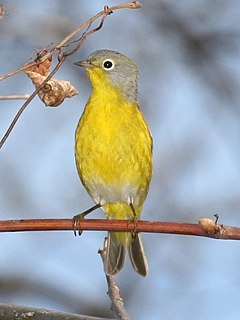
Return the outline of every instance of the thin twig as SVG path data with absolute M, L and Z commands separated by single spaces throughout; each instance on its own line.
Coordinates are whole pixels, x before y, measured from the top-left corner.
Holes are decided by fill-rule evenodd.
M 22 113 L 28 105 L 43 87 L 47 81 L 49 81 L 63 63 L 67 57 L 73 54 L 79 50 L 85 40 L 89 36 L 93 33 L 101 29 L 106 17 L 116 10 L 125 8 L 132 9 L 140 8 L 142 6 L 140 2 L 136 1 L 111 7 L 105 6 L 103 11 L 100 12 L 88 20 L 66 37 L 57 45 L 49 52 L 46 52 L 36 63 L 36 61 L 26 65 L 0 78 L 2 80 L 17 73 L 17 72 L 22 71 L 27 69 L 31 66 L 41 63 L 52 56 L 55 51 L 59 51 L 59 56 L 58 54 L 59 61 L 57 65 L 41 85 L 40 87 L 33 92 L 17 113 L 6 132 L 0 142 L 0 149 L 1 149 L 14 127 Z M 63 48 L 78 32 L 84 28 L 88 27 L 97 19 L 102 16 L 101 22 L 100 22 L 99 26 L 91 30 L 84 32 L 75 48 L 69 52 L 61 53 Z
M 15 95 L 0 95 L 0 100 L 25 100 L 29 98 L 31 96 L 28 94 L 17 94 Z
M 108 7 L 98 13 L 92 17 L 82 24 L 76 29 L 63 39 L 59 44 L 55 45 L 53 49 L 45 54 L 38 63 L 41 63 L 50 57 L 51 57 L 54 52 L 60 50 L 78 33 L 83 29 L 87 27 L 90 24 L 102 16 L 106 16 L 110 14 L 110 13 L 119 9 L 137 9 L 142 7 L 142 4 L 138 1 L 132 1 L 134 2 L 130 2 L 123 4 L 117 5 L 112 7 Z M 1 77 L 0 76 L 0 81 L 12 76 L 21 71 L 23 71 L 32 66 L 36 65 L 36 62 L 32 62 L 32 64 L 28 64 L 27 66 L 23 66 Z
M 49 81 L 52 77 L 57 71 L 64 62 L 67 57 L 71 54 L 75 52 L 75 50 L 73 50 L 69 53 L 61 54 L 61 51 L 59 54 L 58 64 L 56 66 L 43 82 L 29 97 L 27 100 L 18 111 L 7 130 L 0 142 L 0 150 L 10 134 L 21 115 L 26 108 L 42 88 L 43 88 L 47 81 Z M 91 30 L 86 34 L 80 38 L 79 43 L 77 46 L 78 50 L 86 38 L 96 30 L 99 30 L 99 28 L 95 28 L 94 30 Z M 103 20 L 102 20 L 100 24 L 102 27 Z M 48 52 L 45 56 L 43 57 L 48 56 Z
M 103 10 L 95 15 L 91 18 L 89 19 L 66 37 L 56 46 L 56 48 L 60 48 L 62 47 L 68 42 L 78 33 L 83 29 L 87 27 L 90 24 L 102 16 L 106 16 L 119 9 L 137 9 L 142 7 L 142 4 L 138 1 L 132 1 L 134 2 L 129 2 L 127 3 L 114 6 L 110 7 L 104 7 L 104 10 Z
M 71 55 L 78 51 L 82 45 L 83 43 L 86 39 L 88 37 L 95 32 L 99 31 L 103 26 L 105 20 L 107 16 L 107 14 L 103 16 L 101 20 L 99 25 L 95 28 L 86 32 L 85 31 L 79 40 L 79 43 L 77 45 L 72 51 L 64 53 L 64 54 L 66 57 Z
M 107 293 L 111 301 L 111 308 L 120 320 L 130 320 L 130 318 L 124 306 L 124 303 L 122 297 L 121 297 L 119 288 L 115 281 L 115 277 L 111 275 L 107 275 L 105 274 L 108 286 L 108 290 Z M 98 253 L 100 254 L 104 265 L 104 263 L 106 256 L 106 252 L 107 238 L 105 238 L 104 243 L 104 247 L 103 249 L 99 249 Z
M 217 239 L 232 240 L 240 240 L 240 228 L 217 224 L 214 232 L 208 230 L 200 224 L 170 222 L 148 221 L 138 221 L 137 224 L 133 221 L 123 220 L 88 219 L 80 221 L 80 230 L 97 231 L 119 231 L 157 233 L 199 236 Z M 72 219 L 31 219 L 27 220 L 4 220 L 0 221 L 0 232 L 11 232 L 34 231 L 60 231 L 73 230 L 73 223 Z
M 51 78 L 57 71 L 64 62 L 65 61 L 65 57 L 63 55 L 61 59 L 53 70 L 47 77 L 39 87 L 33 92 L 22 106 L 18 111 L 7 130 L 0 142 L 0 150 L 7 139 L 13 129 L 19 118 L 23 112 L 29 104 L 43 87 L 47 81 L 49 81 Z
M 23 71 L 29 68 L 30 67 L 32 67 L 36 65 L 36 62 L 32 62 L 27 65 L 23 66 L 22 66 L 18 68 L 13 71 L 10 72 L 6 74 L 1 77 L 0 76 L 0 81 L 1 81 L 18 73 L 21 71 Z M 44 55 L 44 60 L 45 60 L 49 57 L 45 56 Z

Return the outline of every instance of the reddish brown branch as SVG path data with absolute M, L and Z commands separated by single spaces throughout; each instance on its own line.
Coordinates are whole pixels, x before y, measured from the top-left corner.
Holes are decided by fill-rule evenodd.
M 169 222 L 147 221 L 139 220 L 136 227 L 134 221 L 120 220 L 90 219 L 87 219 L 80 222 L 81 230 L 102 231 L 127 231 L 131 232 L 135 230 L 139 232 L 160 233 L 186 235 L 208 237 L 218 239 L 223 239 L 240 240 L 240 228 L 221 225 L 216 225 L 215 229 L 210 231 L 202 225 L 197 224 Z M 31 219 L 27 220 L 10 220 L 0 221 L 0 232 L 45 231 L 60 231 L 73 230 L 72 219 Z

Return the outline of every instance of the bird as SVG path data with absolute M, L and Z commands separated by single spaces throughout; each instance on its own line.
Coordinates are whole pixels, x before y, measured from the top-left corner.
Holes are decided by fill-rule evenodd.
M 73 217 L 73 223 L 75 232 L 81 219 L 96 208 L 101 208 L 104 212 L 107 219 L 123 219 L 137 222 L 140 218 L 143 204 L 148 193 L 150 181 L 152 176 L 152 149 L 153 143 L 151 133 L 138 104 L 138 68 L 135 62 L 123 54 L 112 50 L 103 49 L 93 52 L 86 60 L 75 62 L 76 66 L 84 67 L 92 85 L 92 91 L 77 126 L 75 134 L 75 153 L 76 165 L 81 182 L 96 205 L 84 212 Z M 123 267 L 127 251 L 134 270 L 142 276 L 146 276 L 148 271 L 148 264 L 139 232 L 112 232 L 108 233 L 104 265 L 104 270 L 107 275 L 116 275 Z

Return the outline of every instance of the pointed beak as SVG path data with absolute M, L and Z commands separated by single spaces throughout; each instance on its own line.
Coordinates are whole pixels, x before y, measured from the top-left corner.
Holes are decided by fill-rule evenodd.
M 86 69 L 92 68 L 94 67 L 89 60 L 82 60 L 84 61 L 79 61 L 74 63 L 74 65 L 76 65 L 82 67 Z

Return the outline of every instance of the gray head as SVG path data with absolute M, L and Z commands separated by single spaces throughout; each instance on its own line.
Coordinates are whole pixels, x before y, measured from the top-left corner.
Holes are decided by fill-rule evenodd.
M 130 59 L 124 55 L 116 51 L 108 50 L 98 50 L 89 55 L 87 60 L 75 63 L 75 64 L 86 68 L 93 86 L 97 85 L 99 78 L 104 74 L 112 85 L 118 88 L 128 101 L 133 102 L 137 102 L 137 80 L 138 72 L 137 65 Z M 96 72 L 93 72 L 95 68 Z

